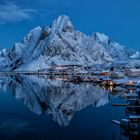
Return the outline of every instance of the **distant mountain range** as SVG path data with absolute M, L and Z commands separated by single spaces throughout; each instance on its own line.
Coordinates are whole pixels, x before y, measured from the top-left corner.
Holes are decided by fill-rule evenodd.
M 4 49 L 0 51 L 0 69 L 3 70 L 42 70 L 46 68 L 51 65 L 58 65 L 75 64 L 86 65 L 101 64 L 119 62 L 129 62 L 133 59 L 137 58 L 138 60 L 140 57 L 140 53 L 125 47 L 116 42 L 112 41 L 109 37 L 101 33 L 95 33 L 90 36 L 88 36 L 80 32 L 75 30 L 68 16 L 62 15 L 64 16 L 60 16 L 55 20 L 54 20 L 50 26 L 44 26 L 43 28 L 37 27 L 32 30 L 25 36 L 21 42 L 16 43 L 12 48 L 8 50 Z

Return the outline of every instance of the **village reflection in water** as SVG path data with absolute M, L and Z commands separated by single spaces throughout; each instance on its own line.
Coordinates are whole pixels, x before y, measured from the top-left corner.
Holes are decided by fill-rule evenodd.
M 98 87 L 91 85 L 93 84 L 77 84 L 60 81 L 60 78 L 55 78 L 55 80 L 49 79 L 45 77 L 39 78 L 35 76 L 28 76 L 28 78 L 18 77 L 6 77 L 6 78 L 2 84 L 2 80 L 1 82 L 1 86 L 3 84 L 3 87 L 11 90 L 16 99 L 20 100 L 32 111 L 37 114 L 49 114 L 52 116 L 53 120 L 57 122 L 60 126 L 67 126 L 70 122 L 72 118 L 76 111 L 79 111 L 86 107 L 90 105 L 97 107 L 103 106 L 109 102 L 108 93 L 106 90 L 102 90 L 102 88 L 97 86 Z
M 49 115 L 52 117 L 53 121 L 58 123 L 60 127 L 65 127 L 69 125 L 76 112 L 78 112 L 89 106 L 99 108 L 111 103 L 109 102 L 113 98 L 120 98 L 124 103 L 112 103 L 112 108 L 117 107 L 123 106 L 124 110 L 124 114 L 129 118 L 122 119 L 118 121 L 111 118 L 110 122 L 114 122 L 120 125 L 120 129 L 123 128 L 123 132 L 121 134 L 128 138 L 132 138 L 138 136 L 139 139 L 139 114 L 140 116 L 139 107 L 140 107 L 139 92 L 134 86 L 114 86 L 111 80 L 107 85 L 108 80 L 102 82 L 98 81 L 99 82 L 91 82 L 90 77 L 84 78 L 85 81 L 83 81 L 77 76 L 72 77 L 68 75 L 61 76 L 59 75 L 46 75 L 48 76 L 40 75 L 36 76 L 32 75 L 19 75 L 17 76 L 1 76 L 0 81 L 0 86 L 1 90 L 9 90 L 14 96 L 16 100 L 19 100 L 34 113 L 40 115 Z M 129 126 L 129 120 L 134 121 L 133 126 L 135 125 L 136 131 L 131 131 L 131 126 Z M 132 83 L 128 83 L 128 85 L 132 85 Z M 113 127 L 118 127 L 117 125 Z M 134 132 L 135 133 L 130 133 L 130 132 Z M 138 117 L 135 116 L 138 115 Z

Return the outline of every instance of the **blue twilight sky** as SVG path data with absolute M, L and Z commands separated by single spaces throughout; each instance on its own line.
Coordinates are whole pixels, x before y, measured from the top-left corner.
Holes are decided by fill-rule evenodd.
M 86 34 L 90 35 L 94 32 L 100 32 L 110 36 L 111 39 L 120 43 L 127 46 L 127 47 L 132 48 L 139 49 L 140 47 L 140 0 L 0 0 L 0 48 L 10 48 L 15 42 L 19 41 L 33 28 L 37 26 L 49 25 L 55 18 L 61 14 L 64 14 L 69 16 L 76 30 L 80 30 Z

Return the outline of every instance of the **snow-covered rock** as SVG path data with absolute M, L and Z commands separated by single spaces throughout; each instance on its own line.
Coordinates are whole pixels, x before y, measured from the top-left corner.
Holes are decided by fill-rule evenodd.
M 129 54 L 130 56 L 129 52 L 129 48 L 128 50 L 125 46 L 123 46 L 116 42 L 112 41 L 111 40 L 109 37 L 102 33 L 95 33 L 92 35 L 92 39 L 93 38 L 95 42 L 99 43 L 105 50 L 105 52 L 107 52 L 110 57 L 111 57 L 113 61 L 127 61 L 129 58 Z
M 95 33 L 94 32 L 93 37 L 96 42 L 98 42 L 102 44 L 109 45 L 111 41 L 110 41 L 109 37 L 102 33 L 97 33 L 99 32 Z
M 101 33 L 96 33 L 91 36 L 88 36 L 80 32 L 75 30 L 68 16 L 62 15 L 64 16 L 60 16 L 55 20 L 54 20 L 50 26 L 44 26 L 43 28 L 37 27 L 32 30 L 25 36 L 21 42 L 15 43 L 12 49 L 8 50 L 2 50 L 0 53 L 0 70 L 39 70 L 46 69 L 48 66 L 53 65 L 79 64 L 82 65 L 104 64 L 111 63 L 117 61 L 128 61 L 131 53 L 123 46 L 115 42 L 111 41 L 109 37 Z
M 140 52 L 138 51 L 137 51 L 132 55 L 131 54 L 130 58 L 135 59 L 140 59 Z

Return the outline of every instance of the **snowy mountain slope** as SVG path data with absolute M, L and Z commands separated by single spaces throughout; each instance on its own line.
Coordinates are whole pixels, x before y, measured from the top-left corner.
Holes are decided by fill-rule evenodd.
M 135 52 L 135 53 L 130 56 L 130 58 L 135 59 L 140 59 L 140 52 L 138 51 Z
M 0 68 L 4 69 L 8 68 L 8 67 L 11 62 L 11 61 L 8 56 L 9 53 L 8 50 L 4 49 L 3 48 L 0 52 Z
M 110 40 L 110 38 L 104 34 L 100 33 L 94 33 L 92 37 L 93 37 L 94 41 L 97 42 L 102 45 L 107 52 L 108 52 L 109 56 L 111 56 L 112 59 L 116 61 L 126 61 L 131 57 L 129 56 L 133 54 L 133 50 L 129 49 L 124 46 L 123 46 L 116 42 Z
M 15 43 L 14 47 L 10 50 L 0 51 L 0 70 L 39 70 L 46 69 L 50 65 L 57 65 L 74 64 L 87 65 L 91 65 L 95 63 L 111 63 L 115 61 L 128 61 L 130 56 L 134 53 L 131 53 L 124 47 L 115 42 L 113 42 L 105 35 L 100 33 L 96 33 L 92 36 L 88 36 L 80 32 L 75 30 L 68 16 L 60 16 L 55 20 L 54 20 L 50 26 L 44 26 L 43 28 L 37 27 L 32 30 L 25 36 L 21 42 Z

